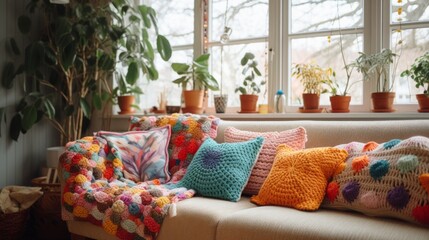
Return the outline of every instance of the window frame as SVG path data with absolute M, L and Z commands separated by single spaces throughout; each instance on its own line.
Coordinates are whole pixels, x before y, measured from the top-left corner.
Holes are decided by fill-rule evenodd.
M 236 40 L 232 40 L 224 45 L 231 45 L 247 43 L 262 42 L 268 40 L 268 49 L 272 50 L 274 54 L 268 61 L 269 66 L 268 71 L 268 103 L 271 110 L 273 105 L 273 101 L 272 97 L 278 89 L 288 89 L 291 72 L 291 65 L 290 43 L 291 39 L 301 36 L 326 36 L 329 34 L 337 35 L 339 30 L 331 30 L 306 33 L 289 33 L 289 12 L 290 0 L 283 1 L 273 0 L 269 0 L 268 33 L 268 37 L 261 37 Z M 364 20 L 363 27 L 355 28 L 345 28 L 341 30 L 341 34 L 363 34 L 363 51 L 368 54 L 379 52 L 384 48 L 390 48 L 390 39 L 392 29 L 396 28 L 400 25 L 402 29 L 419 28 L 429 28 L 429 20 L 421 22 L 391 23 L 391 0 L 381 0 L 377 1 L 369 0 L 363 0 L 363 4 Z M 212 4 L 212 0 L 194 0 L 194 43 L 186 45 L 173 46 L 173 51 L 180 50 L 192 49 L 194 56 L 198 56 L 204 52 L 205 43 L 203 34 L 204 4 Z M 363 81 L 363 100 L 362 104 L 350 105 L 351 112 L 370 112 L 371 106 L 371 101 L 370 96 L 375 88 L 375 82 Z M 399 112 L 407 112 L 416 111 L 418 103 L 402 104 L 395 103 L 395 109 Z M 209 48 L 222 45 L 219 41 L 214 39 L 210 43 L 210 37 L 206 46 Z M 298 112 L 298 106 L 291 106 L 287 105 L 287 112 Z M 211 107 L 207 113 L 213 113 L 215 108 Z M 235 112 L 239 108 L 231 108 Z M 330 107 L 325 105 L 321 107 Z M 356 72 L 353 74 L 360 74 Z

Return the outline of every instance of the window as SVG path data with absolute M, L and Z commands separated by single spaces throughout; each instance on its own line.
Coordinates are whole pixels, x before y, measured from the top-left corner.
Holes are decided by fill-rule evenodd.
M 290 76 L 292 64 L 307 63 L 313 63 L 317 64 L 323 68 L 331 67 L 336 73 L 336 77 L 340 84 L 340 90 L 344 89 L 346 81 L 346 74 L 344 67 L 343 55 L 344 53 L 345 63 L 349 63 L 358 56 L 358 52 L 363 51 L 363 22 L 364 17 L 363 10 L 363 0 L 313 1 L 315 0 L 292 0 L 287 7 L 289 14 L 288 24 L 284 26 L 284 31 L 287 35 L 288 47 L 285 47 L 289 71 L 286 73 Z M 289 100 L 289 105 L 292 107 L 302 106 L 301 94 L 303 89 L 301 83 L 297 79 L 287 77 L 291 80 L 287 84 Z M 353 85 L 349 92 L 352 96 L 352 104 L 363 104 L 363 86 L 359 74 L 353 73 L 350 80 Z M 329 105 L 329 94 L 321 94 L 321 105 Z M 332 9 L 327 12 L 326 9 Z M 343 50 L 341 53 L 341 46 Z
M 193 58 L 194 38 L 194 0 L 188 0 L 163 1 L 155 0 L 142 0 L 141 2 L 152 7 L 157 13 L 159 32 L 165 36 L 169 40 L 173 50 L 172 56 L 168 62 L 163 61 L 158 55 L 155 61 L 159 74 L 159 79 L 155 81 L 151 81 L 141 80 L 142 87 L 144 94 L 140 96 L 140 108 L 147 110 L 154 106 L 159 106 L 161 94 L 164 94 L 168 105 L 181 106 L 181 88 L 171 82 L 178 77 L 171 69 L 171 63 L 176 62 L 186 62 Z
M 416 57 L 429 50 L 429 2 L 424 0 L 383 0 L 379 1 L 363 0 L 290 0 L 286 1 L 266 0 L 180 0 L 173 1 L 159 0 L 139 0 L 152 6 L 157 12 L 160 33 L 166 35 L 173 47 L 173 56 L 169 62 L 158 61 L 160 76 L 159 80 L 144 84 L 145 93 L 142 97 L 141 106 L 145 109 L 158 105 L 158 100 L 161 92 L 166 92 L 168 104 L 179 105 L 181 88 L 171 83 L 177 77 L 171 68 L 171 62 L 186 62 L 206 51 L 211 54 L 211 71 L 222 87 L 222 93 L 228 94 L 228 112 L 237 112 L 239 105 L 239 94 L 233 90 L 242 82 L 240 59 L 248 51 L 255 53 L 262 76 L 260 80 L 268 80 L 268 85 L 261 90 L 259 103 L 271 103 L 275 91 L 282 89 L 287 93 L 288 112 L 297 112 L 298 107 L 302 105 L 301 95 L 302 89 L 300 82 L 290 76 L 293 64 L 314 62 L 323 67 L 332 67 L 336 73 L 336 79 L 340 81 L 340 88 L 344 88 L 346 75 L 343 64 L 352 62 L 357 57 L 359 52 L 373 53 L 378 52 L 383 48 L 390 48 L 400 56 L 391 67 L 391 76 L 396 93 L 395 105 L 397 109 L 415 111 L 415 93 L 421 92 L 414 87 L 414 82 L 410 79 L 399 77 L 400 73 L 411 65 Z M 354 70 L 350 79 L 352 86 L 349 92 L 352 97 L 351 110 L 367 112 L 371 108 L 369 100 L 374 84 L 362 80 L 362 74 Z M 225 26 L 232 29 L 229 41 L 225 43 L 219 42 Z M 321 105 L 329 105 L 329 94 L 322 94 Z M 209 97 L 209 106 L 213 105 L 213 95 L 221 92 L 215 91 Z
M 222 94 L 228 94 L 228 112 L 237 111 L 240 104 L 239 99 L 239 93 L 235 93 L 235 89 L 241 84 L 244 78 L 240 61 L 246 52 L 252 52 L 257 60 L 258 64 L 258 68 L 261 72 L 262 76 L 257 79 L 257 82 L 263 81 L 267 79 L 268 49 L 268 0 L 214 0 L 209 3 L 208 10 L 209 14 L 208 29 L 208 50 L 211 54 L 211 67 L 213 75 L 218 81 L 222 89 Z M 224 31 L 224 27 L 231 28 L 230 40 L 225 43 L 220 43 L 220 37 Z M 260 103 L 264 100 L 268 102 L 266 88 L 262 87 L 259 99 Z M 213 97 L 209 97 L 209 105 L 211 100 L 212 102 Z M 212 93 L 220 95 L 220 91 Z
M 388 34 L 386 34 L 390 39 L 389 47 L 398 54 L 398 58 L 397 65 L 392 66 L 394 84 L 396 95 L 395 103 L 404 104 L 416 103 L 415 94 L 422 93 L 423 89 L 416 89 L 414 81 L 405 77 L 400 77 L 400 73 L 409 67 L 414 61 L 414 59 L 422 55 L 429 50 L 429 2 L 425 0 L 403 1 L 397 1 L 392 1 L 389 13 L 390 17 L 389 26 L 385 27 L 390 30 Z

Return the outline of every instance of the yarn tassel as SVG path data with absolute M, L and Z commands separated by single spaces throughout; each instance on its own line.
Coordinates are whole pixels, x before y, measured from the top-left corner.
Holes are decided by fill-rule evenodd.
M 177 214 L 177 210 L 176 205 L 177 204 L 173 203 L 169 206 L 168 215 L 169 213 L 169 217 L 175 217 Z

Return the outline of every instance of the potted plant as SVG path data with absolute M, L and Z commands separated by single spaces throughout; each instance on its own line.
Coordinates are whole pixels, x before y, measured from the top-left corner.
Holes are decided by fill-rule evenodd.
M 203 54 L 193 60 L 191 64 L 183 63 L 172 63 L 171 67 L 177 74 L 182 76 L 172 81 L 182 87 L 184 97 L 185 105 L 185 109 L 182 111 L 199 114 L 203 112 L 203 102 L 204 94 L 205 90 L 209 89 L 214 91 L 219 90 L 219 86 L 217 80 L 210 74 L 209 69 L 208 61 L 209 61 L 210 54 Z
M 351 97 L 349 94 L 350 88 L 357 82 L 351 83 L 351 77 L 355 67 L 353 64 L 347 64 L 344 52 L 342 41 L 342 34 L 340 29 L 339 39 L 339 43 L 342 60 L 344 65 L 344 69 L 346 74 L 346 80 L 342 89 L 339 84 L 335 75 L 332 79 L 330 78 L 325 81 L 326 86 L 327 84 L 328 92 L 332 95 L 330 96 L 331 110 L 332 113 L 345 113 L 350 112 L 350 105 Z
M 358 57 L 352 64 L 357 70 L 363 74 L 364 80 L 371 80 L 376 81 L 377 90 L 371 94 L 373 105 L 373 112 L 393 112 L 393 101 L 395 97 L 395 93 L 392 91 L 394 83 L 393 81 L 389 82 L 389 67 L 393 60 L 396 55 L 389 49 L 384 49 L 377 53 L 370 55 L 360 52 Z
M 120 110 L 119 114 L 129 114 L 134 112 L 134 108 L 140 109 L 135 103 L 135 95 L 143 94 L 142 89 L 136 85 L 138 79 L 138 75 L 131 77 L 128 73 L 125 78 L 122 74 L 117 74 L 116 78 L 117 82 L 117 86 L 112 91 L 112 98 L 115 104 L 118 104 Z M 134 67 L 131 64 L 130 67 Z
M 325 69 L 321 68 L 318 64 L 294 64 L 292 72 L 292 76 L 295 76 L 303 85 L 304 89 L 302 94 L 304 106 L 299 110 L 302 112 L 321 112 L 319 105 L 320 94 L 325 93 L 327 90 L 323 86 L 324 82 L 330 81 L 331 77 L 335 75 L 335 72 L 330 68 Z
M 260 87 L 266 83 L 265 81 L 258 82 L 256 79 L 257 76 L 261 76 L 261 73 L 257 67 L 257 62 L 253 53 L 247 51 L 242 58 L 240 63 L 243 68 L 242 73 L 245 76 L 243 80 L 242 85 L 236 88 L 234 92 L 239 92 L 241 93 L 240 97 L 240 101 L 241 109 L 240 113 L 256 113 L 256 107 L 258 99 L 258 95 L 261 91 Z
M 423 94 L 417 94 L 416 97 L 418 101 L 419 105 L 418 112 L 429 112 L 429 52 L 426 52 L 425 54 L 415 59 L 414 63 L 412 64 L 410 68 L 406 70 L 401 73 L 401 77 L 408 76 L 412 78 L 415 82 L 416 88 L 423 87 L 424 89 Z
M 17 107 L 10 126 L 10 136 L 16 140 L 19 136 L 20 132 L 24 133 L 44 117 L 49 120 L 62 136 L 61 140 L 62 145 L 66 142 L 79 139 L 84 131 L 84 121 L 91 120 L 91 113 L 96 109 L 101 110 L 113 96 L 109 86 L 112 75 L 117 69 L 117 62 L 121 62 L 127 70 L 127 75 L 133 78 L 141 71 L 150 79 L 157 80 L 158 74 L 154 65 L 154 53 L 148 33 L 150 28 L 155 30 L 158 52 L 165 61 L 171 56 L 171 49 L 167 39 L 158 33 L 156 23 L 156 14 L 153 9 L 145 5 L 135 6 L 130 0 L 118 1 L 72 1 L 68 4 L 53 4 L 48 1 L 42 1 L 35 0 L 28 2 L 27 8 L 31 14 L 37 11 L 43 16 L 42 23 L 43 29 L 35 30 L 42 33 L 35 39 L 31 33 L 32 19 L 27 15 L 18 17 L 18 26 L 20 30 L 30 41 L 25 47 L 24 60 L 21 64 L 18 57 L 7 63 L 2 75 L 2 86 L 11 89 L 16 76 L 25 73 L 23 97 Z M 16 57 L 21 54 L 20 47 L 13 38 L 8 41 Z M 39 15 L 33 15 L 34 19 Z

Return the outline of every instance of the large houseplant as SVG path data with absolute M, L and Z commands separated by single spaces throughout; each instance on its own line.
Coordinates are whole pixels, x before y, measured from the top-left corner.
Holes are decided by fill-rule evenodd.
M 265 84 L 266 82 L 262 80 L 258 82 L 257 76 L 261 77 L 261 73 L 257 66 L 257 62 L 254 54 L 250 52 L 246 52 L 242 58 L 240 63 L 243 68 L 241 74 L 245 76 L 241 85 L 234 90 L 241 93 L 240 98 L 240 103 L 241 109 L 240 113 L 256 113 L 256 107 L 258 99 L 258 95 L 261 91 L 261 86 Z
M 334 71 L 330 68 L 324 69 L 317 64 L 309 63 L 310 64 L 301 63 L 299 64 L 294 64 L 292 72 L 292 76 L 293 76 L 300 80 L 304 88 L 302 95 L 304 107 L 300 110 L 303 112 L 320 112 L 319 104 L 320 94 L 324 93 L 327 91 L 324 87 L 324 83 L 328 82 L 335 75 Z
M 190 64 L 184 63 L 172 63 L 171 67 L 177 74 L 182 76 L 172 81 L 182 87 L 184 98 L 185 103 L 185 107 L 184 111 L 194 113 L 202 113 L 203 109 L 203 105 L 204 93 L 207 89 L 214 90 L 219 90 L 219 86 L 217 80 L 210 74 L 209 69 L 208 61 L 209 61 L 210 54 L 202 54 L 194 60 Z
M 417 88 L 423 87 L 423 94 L 417 94 L 416 97 L 418 101 L 419 105 L 418 112 L 429 112 L 429 52 L 426 52 L 425 54 L 415 59 L 414 63 L 413 63 L 409 69 L 407 69 L 401 73 L 401 77 L 407 76 L 411 77 L 415 82 L 416 89 Z
M 393 102 L 395 94 L 392 90 L 394 85 L 394 81 L 389 81 L 389 67 L 391 63 L 393 63 L 396 54 L 389 49 L 383 49 L 382 51 L 369 55 L 362 52 L 359 53 L 359 57 L 351 64 L 356 68 L 356 70 L 362 73 L 364 80 L 369 80 L 376 81 L 376 92 L 371 93 L 371 97 L 373 102 L 373 112 L 390 112 L 394 111 L 393 106 Z
M 29 37 L 29 43 L 25 48 L 24 61 L 20 65 L 17 60 L 7 63 L 2 75 L 2 83 L 4 87 L 11 88 L 17 75 L 25 73 L 25 88 L 22 99 L 16 108 L 16 112 L 11 121 L 10 134 L 13 139 L 17 139 L 20 132 L 24 133 L 45 116 L 62 135 L 62 143 L 79 138 L 84 130 L 84 119 L 90 119 L 93 109 L 101 109 L 104 103 L 113 100 L 109 82 L 113 72 L 117 71 L 117 62 L 121 62 L 124 66 L 126 78 L 135 79 L 141 71 L 150 79 L 157 79 L 158 74 L 154 65 L 154 52 L 150 37 L 152 33 L 149 29 L 154 29 L 158 51 L 164 60 L 168 59 L 171 55 L 171 49 L 167 39 L 158 33 L 156 23 L 156 15 L 153 9 L 144 5 L 134 6 L 130 0 L 98 1 L 89 1 L 77 0 L 65 5 L 52 4 L 47 1 L 32 0 L 27 7 L 31 13 L 40 13 L 31 18 L 27 15 L 19 16 L 18 25 L 21 32 Z M 42 29 L 32 30 L 41 32 L 35 40 L 30 34 L 32 19 L 42 15 Z M 16 55 L 20 54 L 19 47 L 12 38 L 9 42 Z

